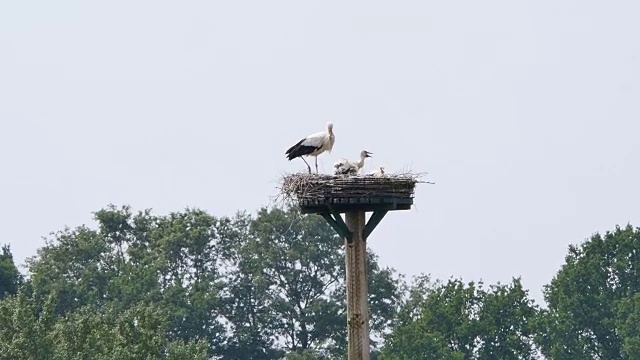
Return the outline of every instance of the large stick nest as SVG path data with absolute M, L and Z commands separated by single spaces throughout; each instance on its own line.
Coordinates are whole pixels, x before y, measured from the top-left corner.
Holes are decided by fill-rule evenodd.
M 415 188 L 422 174 L 405 173 L 397 174 L 387 174 L 383 176 L 361 175 L 353 176 L 318 174 L 297 173 L 283 176 L 280 189 L 282 199 L 288 202 L 294 201 L 298 203 L 308 200 L 325 200 L 335 198 L 390 198 L 413 199 Z

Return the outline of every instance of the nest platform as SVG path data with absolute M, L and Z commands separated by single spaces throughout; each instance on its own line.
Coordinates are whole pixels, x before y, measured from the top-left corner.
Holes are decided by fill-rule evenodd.
M 299 206 L 301 213 L 310 214 L 331 214 L 358 211 L 374 211 L 409 210 L 413 203 L 415 186 L 419 181 L 416 175 L 409 174 L 376 176 L 366 175 L 348 176 L 317 174 L 299 173 L 284 176 L 282 182 L 282 194 L 287 198 L 294 201 Z

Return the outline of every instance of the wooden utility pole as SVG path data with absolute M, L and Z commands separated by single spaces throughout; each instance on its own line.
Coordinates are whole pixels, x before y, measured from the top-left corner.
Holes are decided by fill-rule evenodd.
M 367 257 L 366 250 L 366 242 L 364 238 L 365 218 L 365 212 L 363 211 L 346 213 L 346 225 L 353 235 L 351 241 L 345 237 L 346 278 L 348 343 L 348 360 L 369 360 L 370 356 L 369 342 L 368 305 Z
M 329 205 L 330 213 L 319 213 L 337 233 L 344 237 L 345 241 L 346 284 L 347 308 L 348 360 L 370 360 L 369 336 L 368 289 L 366 239 L 385 216 L 389 210 L 396 210 L 400 207 L 396 204 L 390 206 L 374 209 L 367 223 L 365 217 L 366 211 L 371 209 L 364 207 L 357 209 L 345 209 L 346 223 L 335 209 Z M 409 204 L 400 208 L 408 208 Z

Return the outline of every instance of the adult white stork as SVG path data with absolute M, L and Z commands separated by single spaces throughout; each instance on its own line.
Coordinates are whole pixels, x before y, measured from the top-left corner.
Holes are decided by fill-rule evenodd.
M 320 132 L 312 134 L 304 138 L 287 150 L 285 154 L 286 154 L 289 161 L 295 158 L 300 157 L 306 164 L 310 174 L 312 169 L 303 157 L 304 156 L 315 156 L 315 162 L 316 174 L 318 171 L 317 156 L 326 151 L 331 152 L 333 146 L 335 141 L 335 137 L 333 131 L 333 125 L 330 121 L 327 125 L 327 132 Z
M 357 161 L 349 161 L 345 159 L 342 159 L 334 164 L 334 174 L 339 175 L 354 175 L 358 173 L 360 169 L 364 166 L 365 159 L 371 156 L 373 154 L 363 149 L 360 154 L 360 161 L 356 162 Z

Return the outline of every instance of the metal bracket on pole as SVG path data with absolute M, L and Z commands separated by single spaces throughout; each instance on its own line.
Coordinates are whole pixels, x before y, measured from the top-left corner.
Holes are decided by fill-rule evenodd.
M 349 229 L 341 217 L 340 213 L 332 212 L 333 216 L 328 213 L 322 213 L 320 214 L 339 235 L 347 239 L 350 244 L 353 240 L 353 233 Z
M 376 210 L 378 211 L 374 211 L 369 220 L 365 226 L 363 232 L 363 240 L 365 241 L 375 228 L 381 221 L 384 217 L 388 211 L 386 210 Z

